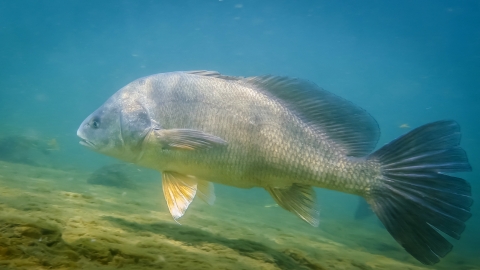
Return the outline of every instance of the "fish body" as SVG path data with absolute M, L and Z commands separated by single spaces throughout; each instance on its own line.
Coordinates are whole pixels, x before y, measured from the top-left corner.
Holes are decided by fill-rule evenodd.
M 376 173 L 374 164 L 368 164 L 363 160 L 347 157 L 344 150 L 326 136 L 318 133 L 315 129 L 280 103 L 272 101 L 271 97 L 263 94 L 256 88 L 233 79 L 227 80 L 220 78 L 179 72 L 163 74 L 153 77 L 142 79 L 146 90 L 142 96 L 150 118 L 155 119 L 158 130 L 184 129 L 199 130 L 208 134 L 213 134 L 226 142 L 224 146 L 217 147 L 204 151 L 159 151 L 157 145 L 163 144 L 161 135 L 151 135 L 146 140 L 150 146 L 143 149 L 142 157 L 137 160 L 137 164 L 162 171 L 172 171 L 210 181 L 243 188 L 259 187 L 286 188 L 295 183 L 337 189 L 343 191 L 362 193 L 366 186 L 362 181 L 351 182 L 352 176 L 361 179 L 375 179 L 367 175 Z M 364 166 L 365 170 L 357 170 L 357 166 Z M 169 89 L 160 92 L 156 89 Z
M 392 235 L 409 253 L 425 264 L 434 264 L 451 250 L 451 244 L 435 231 L 431 225 L 457 239 L 463 231 L 465 222 L 470 216 L 469 208 L 472 203 L 469 184 L 462 179 L 448 176 L 443 173 L 471 170 L 466 155 L 459 145 L 460 136 L 458 124 L 452 121 L 440 121 L 420 127 L 371 154 L 381 134 L 376 121 L 363 109 L 307 81 L 285 77 L 265 76 L 243 78 L 223 75 L 209 71 L 163 73 L 141 78 L 123 87 L 83 122 L 77 132 L 82 144 L 98 152 L 162 172 L 163 191 L 170 211 L 174 219 L 180 219 L 196 195 L 211 204 L 215 198 L 212 182 L 241 188 L 262 187 L 270 193 L 277 204 L 314 226 L 318 226 L 318 212 L 316 208 L 314 186 L 363 196 Z M 428 235 L 422 240 L 417 240 L 421 235 Z M 425 211 L 423 218 L 417 211 Z

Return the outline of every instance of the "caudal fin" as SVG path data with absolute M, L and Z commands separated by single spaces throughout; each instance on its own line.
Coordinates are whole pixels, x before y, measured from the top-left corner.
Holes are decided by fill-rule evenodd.
M 367 198 L 374 211 L 389 232 L 404 249 L 423 264 L 431 265 L 439 262 L 441 258 L 450 252 L 453 246 L 438 232 L 440 231 L 458 240 L 465 227 L 465 223 L 471 216 L 470 207 L 473 203 L 470 184 L 461 178 L 450 176 L 443 173 L 453 173 L 471 170 L 465 151 L 459 145 L 461 136 L 459 125 L 454 121 L 445 120 L 424 125 L 393 141 L 372 154 L 367 158 L 380 163 L 382 175 L 377 185 L 372 188 Z

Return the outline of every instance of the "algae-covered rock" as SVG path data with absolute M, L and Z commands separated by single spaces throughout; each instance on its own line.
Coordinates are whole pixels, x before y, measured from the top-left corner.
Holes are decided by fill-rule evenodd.
M 53 139 L 47 141 L 37 138 L 29 137 L 21 135 L 11 135 L 0 138 L 0 160 L 15 163 L 19 163 L 38 166 L 44 165 L 45 158 L 53 151 L 60 150 L 57 141 Z
M 112 165 L 107 165 L 102 167 L 91 174 L 87 181 L 90 184 L 108 186 L 122 188 L 133 188 L 134 186 L 133 182 L 131 179 L 131 174 L 132 168 L 125 164 L 114 164 Z

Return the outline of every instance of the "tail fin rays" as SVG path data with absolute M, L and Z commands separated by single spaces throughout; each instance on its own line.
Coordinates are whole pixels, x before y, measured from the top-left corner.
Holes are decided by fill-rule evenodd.
M 465 227 L 465 222 L 471 217 L 470 208 L 473 202 L 469 183 L 463 179 L 444 174 L 471 170 L 465 151 L 459 145 L 461 136 L 459 126 L 456 122 L 447 120 L 431 123 L 418 128 L 386 145 L 367 158 L 381 164 L 382 176 L 377 183 L 371 190 L 367 198 L 372 208 L 389 232 L 403 248 L 423 264 L 434 264 L 451 251 L 453 246 L 438 232 L 440 231 L 458 240 Z

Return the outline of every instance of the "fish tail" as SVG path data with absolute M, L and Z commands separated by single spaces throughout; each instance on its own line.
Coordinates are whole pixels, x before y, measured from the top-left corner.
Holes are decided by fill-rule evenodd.
M 365 197 L 381 221 L 389 232 L 402 247 L 414 257 L 424 264 L 430 265 L 434 264 L 451 251 L 453 245 L 441 235 L 440 231 L 458 240 L 465 227 L 465 223 L 471 216 L 470 207 L 473 203 L 470 184 L 464 179 L 447 175 L 444 173 L 454 173 L 472 170 L 465 152 L 459 145 L 461 136 L 459 124 L 454 121 L 446 120 L 427 124 L 415 129 L 381 148 L 369 156 L 368 159 L 379 163 L 381 167 L 381 175 Z

